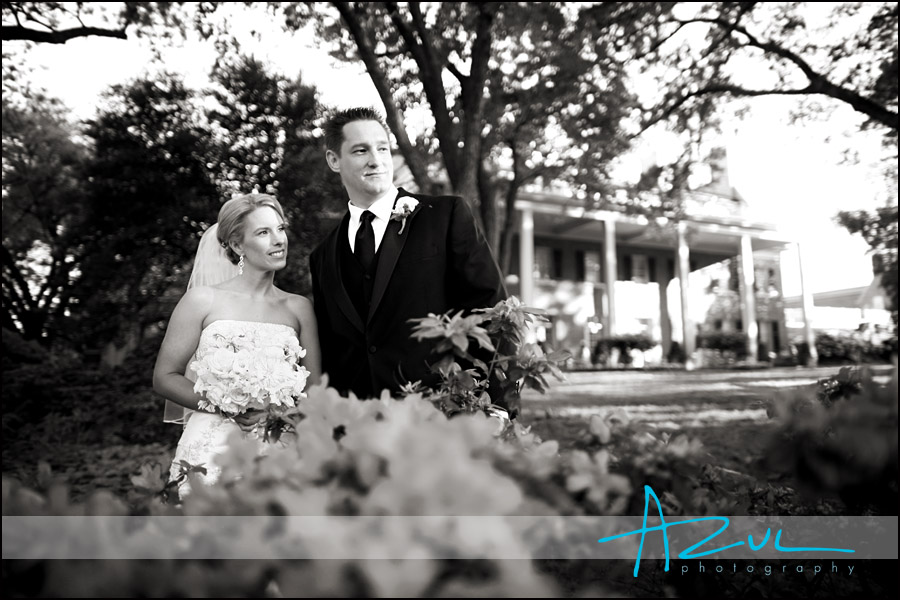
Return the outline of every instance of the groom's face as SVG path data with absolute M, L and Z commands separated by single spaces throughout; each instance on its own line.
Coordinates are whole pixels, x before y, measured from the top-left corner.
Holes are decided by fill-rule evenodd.
M 366 208 L 391 188 L 393 177 L 393 165 L 388 134 L 378 121 L 363 120 L 350 122 L 343 127 L 343 140 L 339 154 L 329 150 L 325 155 L 331 169 L 339 174 L 351 200 L 355 205 Z

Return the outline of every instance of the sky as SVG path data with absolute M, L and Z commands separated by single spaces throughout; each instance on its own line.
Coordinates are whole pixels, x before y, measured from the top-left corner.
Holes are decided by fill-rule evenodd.
M 874 209 L 883 193 L 883 184 L 873 164 L 878 152 L 878 138 L 858 134 L 853 126 L 858 118 L 850 108 L 841 107 L 827 120 L 802 124 L 790 124 L 789 113 L 793 98 L 766 97 L 752 100 L 747 116 L 727 122 L 724 136 L 732 185 L 747 199 L 751 215 L 776 227 L 802 244 L 809 290 L 816 292 L 868 285 L 873 280 L 866 242 L 833 223 L 838 210 Z M 39 44 L 28 50 L 28 64 L 36 69 L 30 78 L 72 109 L 75 118 L 89 118 L 95 113 L 100 93 L 109 86 L 140 76 L 152 62 L 152 54 L 147 41 L 132 36 L 128 41 L 103 38 L 77 38 L 63 45 Z M 322 103 L 339 107 L 363 105 L 383 106 L 361 63 L 337 63 L 317 45 L 308 31 L 290 34 L 272 30 L 271 23 L 244 18 L 233 20 L 230 31 L 244 41 L 244 49 L 288 76 L 301 72 L 304 82 L 316 85 Z M 207 83 L 207 73 L 216 56 L 211 44 L 191 40 L 164 51 L 166 67 L 184 74 L 189 87 L 203 88 Z M 800 294 L 796 255 L 792 250 L 783 256 L 785 296 Z M 851 146 L 863 159 L 857 164 L 842 164 L 842 151 Z M 254 27 L 266 32 L 262 42 L 252 39 L 250 32 Z M 8 42 L 4 49 L 9 52 L 17 47 Z M 849 141 L 843 138 L 848 131 L 854 134 Z

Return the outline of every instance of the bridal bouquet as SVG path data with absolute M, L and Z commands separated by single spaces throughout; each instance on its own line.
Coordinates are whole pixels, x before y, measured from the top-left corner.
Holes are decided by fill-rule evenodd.
M 203 394 L 204 398 L 199 404 L 199 409 L 211 412 L 217 410 L 229 417 L 244 416 L 243 425 L 250 426 L 267 439 L 280 435 L 283 417 L 296 411 L 298 401 L 306 396 L 304 390 L 309 373 L 298 361 L 307 353 L 295 338 L 290 338 L 282 343 L 262 345 L 242 334 L 230 335 L 217 334 L 212 343 L 189 367 L 197 376 L 193 391 Z

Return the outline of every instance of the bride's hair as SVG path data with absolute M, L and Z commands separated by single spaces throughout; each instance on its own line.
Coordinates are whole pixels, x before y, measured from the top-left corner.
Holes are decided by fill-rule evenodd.
M 248 214 L 260 207 L 269 207 L 276 211 L 284 222 L 285 218 L 282 207 L 276 198 L 267 194 L 254 193 L 240 196 L 233 198 L 222 205 L 218 217 L 217 239 L 225 250 L 228 260 L 233 264 L 238 264 L 240 257 L 231 247 L 230 242 L 240 239 L 243 235 L 245 221 Z
M 238 275 L 239 271 L 236 266 L 240 259 L 231 248 L 229 242 L 242 236 L 247 215 L 257 208 L 267 206 L 273 208 L 284 221 L 284 213 L 280 204 L 273 196 L 265 194 L 248 194 L 233 198 L 222 205 L 218 217 L 218 223 L 214 224 L 205 231 L 200 240 L 188 284 L 188 289 L 196 287 L 217 285 Z M 167 399 L 165 405 L 164 422 L 184 424 L 186 417 L 191 411 Z

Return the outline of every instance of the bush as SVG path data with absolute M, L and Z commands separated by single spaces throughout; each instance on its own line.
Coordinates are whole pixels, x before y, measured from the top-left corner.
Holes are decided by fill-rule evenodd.
M 838 364 L 857 363 L 865 361 L 880 362 L 890 362 L 892 353 L 896 352 L 897 339 L 892 338 L 880 343 L 874 343 L 868 340 L 861 339 L 852 335 L 834 335 L 821 332 L 816 334 L 816 339 L 815 343 L 819 358 L 819 362 L 823 364 Z
M 594 362 L 601 362 L 601 357 L 610 355 L 611 349 L 619 350 L 620 364 L 631 364 L 631 351 L 636 350 L 643 352 L 651 349 L 657 344 L 654 340 L 648 336 L 643 334 L 631 334 L 616 336 L 599 340 L 595 345 L 593 354 L 594 358 Z
M 626 477 L 610 472 L 604 451 L 560 456 L 556 442 L 541 442 L 515 422 L 505 443 L 497 436 L 498 421 L 478 412 L 449 418 L 422 397 L 361 401 L 340 397 L 333 388 L 312 387 L 303 403 L 305 418 L 297 425 L 296 436 L 284 437 L 260 459 L 256 441 L 231 439 L 220 481 L 211 487 L 196 482 L 181 506 L 160 503 L 158 495 L 168 487 L 165 465 L 145 465 L 133 482 L 147 494 L 145 504 L 134 506 L 107 493 L 97 493 L 84 504 L 72 504 L 58 485 L 41 494 L 4 478 L 3 515 L 119 515 L 123 514 L 256 516 L 239 528 L 208 529 L 201 535 L 188 526 L 165 532 L 165 544 L 159 544 L 159 534 L 136 525 L 124 532 L 109 520 L 98 520 L 96 531 L 78 540 L 80 555 L 86 558 L 112 553 L 111 539 L 125 540 L 130 548 L 156 548 L 157 561 L 124 560 L 114 569 L 83 569 L 66 574 L 65 584 L 85 595 L 148 584 L 145 561 L 154 563 L 153 596 L 207 596 L 226 588 L 231 596 L 259 594 L 260 580 L 274 580 L 286 597 L 313 590 L 324 596 L 419 596 L 489 594 L 518 590 L 550 597 L 559 595 L 552 581 L 535 573 L 529 561 L 518 561 L 515 569 L 497 556 L 527 556 L 528 548 L 522 534 L 503 519 L 487 519 L 487 536 L 440 525 L 415 516 L 440 515 L 444 517 L 621 514 L 629 502 L 632 489 Z M 214 547 L 244 549 L 269 547 L 299 553 L 315 530 L 280 527 L 286 515 L 376 517 L 383 527 L 359 528 L 360 519 L 332 520 L 311 553 L 326 552 L 333 560 L 264 562 L 266 573 L 206 565 L 208 576 L 180 577 L 178 556 L 207 553 Z M 382 577 L 382 563 L 357 558 L 367 548 L 376 556 L 411 556 L 417 559 L 392 564 L 390 578 Z M 37 551 L 46 540 L 19 538 L 17 552 Z M 464 561 L 445 561 L 452 554 L 479 557 L 477 570 Z M 261 536 L 260 521 L 269 516 L 274 533 Z M 47 561 L 46 567 L 60 586 L 57 561 Z M 572 542 L 545 531 L 548 543 Z M 583 537 L 587 551 L 596 543 L 593 535 Z
M 123 443 L 150 444 L 171 437 L 172 427 L 162 423 L 163 400 L 149 389 L 157 345 L 152 341 L 130 356 L 120 368 L 113 370 L 87 367 L 76 357 L 50 355 L 42 364 L 22 364 L 2 372 L 3 398 L 3 428 L 7 444 L 20 440 L 36 439 L 44 443 L 119 444 Z
M 768 412 L 778 423 L 779 430 L 773 441 L 768 457 L 773 469 L 797 476 L 813 494 L 836 493 L 854 515 L 875 509 L 876 514 L 890 514 L 897 509 L 898 497 L 898 420 L 897 371 L 895 366 L 892 381 L 886 386 L 877 385 L 868 369 L 843 369 L 835 376 L 821 380 L 815 386 L 777 398 Z
M 737 332 L 733 333 L 717 332 L 711 333 L 704 333 L 698 336 L 697 343 L 698 348 L 714 350 L 724 353 L 732 353 L 738 360 L 747 358 L 747 338 L 745 334 Z
M 672 363 L 686 363 L 686 356 L 684 350 L 679 342 L 673 341 L 670 346 L 670 348 L 666 358 L 667 362 Z
M 830 363 L 857 362 L 861 359 L 863 352 L 863 342 L 850 336 L 837 336 L 825 333 L 817 333 L 815 337 L 816 350 L 821 363 Z

